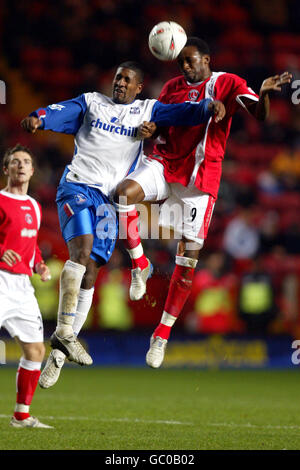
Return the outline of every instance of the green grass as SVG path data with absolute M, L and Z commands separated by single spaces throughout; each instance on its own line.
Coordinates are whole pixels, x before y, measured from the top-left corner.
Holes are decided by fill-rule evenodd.
M 298 371 L 233 371 L 117 369 L 65 367 L 58 383 L 49 390 L 37 390 L 31 409 L 32 414 L 38 416 L 43 422 L 53 425 L 56 429 L 15 429 L 8 426 L 15 399 L 15 369 L 1 366 L 0 373 L 0 450 L 33 449 L 48 450 L 52 449 L 151 450 L 262 450 L 300 449 L 299 376 Z

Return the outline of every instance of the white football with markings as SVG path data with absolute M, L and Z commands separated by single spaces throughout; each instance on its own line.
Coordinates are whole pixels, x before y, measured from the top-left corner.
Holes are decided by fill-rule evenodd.
M 160 60 L 165 61 L 171 61 L 177 58 L 177 57 L 184 46 L 187 40 L 187 36 L 183 27 L 175 22 L 171 21 L 164 21 L 155 25 L 150 32 L 148 42 L 150 51 L 154 56 Z

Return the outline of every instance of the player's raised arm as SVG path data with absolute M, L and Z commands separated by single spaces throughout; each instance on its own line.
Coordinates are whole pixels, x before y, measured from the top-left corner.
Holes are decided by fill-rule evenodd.
M 225 106 L 219 101 L 213 101 L 210 99 L 204 99 L 199 102 L 188 102 L 176 104 L 165 104 L 157 101 L 153 107 L 151 118 L 150 120 L 156 123 L 157 126 L 192 126 L 207 122 L 211 116 L 215 115 L 219 122 L 225 115 Z
M 30 115 L 21 121 L 21 125 L 24 130 L 31 133 L 35 133 L 37 129 L 48 130 L 69 134 L 76 134 L 76 133 L 81 125 L 87 109 L 87 106 L 84 94 L 73 99 L 50 105 L 45 108 L 39 108 L 31 113 Z
M 276 75 L 268 78 L 264 80 L 261 86 L 259 94 L 259 101 L 255 103 L 252 101 L 245 101 L 245 104 L 249 112 L 258 120 L 263 121 L 267 119 L 269 115 L 270 108 L 270 104 L 269 93 L 273 91 L 281 91 L 282 84 L 283 85 L 291 82 L 292 76 L 289 72 L 286 71 L 280 75 Z

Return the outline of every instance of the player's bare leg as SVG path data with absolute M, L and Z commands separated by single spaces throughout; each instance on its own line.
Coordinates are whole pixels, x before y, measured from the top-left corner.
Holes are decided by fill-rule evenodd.
M 76 313 L 81 283 L 86 270 L 86 267 L 89 261 L 93 243 L 93 234 L 77 236 L 68 242 L 68 246 L 70 258 L 65 264 L 61 274 L 60 283 L 60 289 L 57 327 L 51 338 L 51 345 L 53 349 L 58 349 L 66 355 L 69 360 L 76 362 L 81 365 L 89 365 L 93 362 L 91 357 L 84 349 L 74 334 L 73 329 L 73 325 Z
M 178 243 L 176 259 L 176 266 L 171 279 L 167 298 L 162 316 L 159 324 L 155 330 L 150 340 L 150 347 L 146 356 L 146 363 L 151 367 L 156 368 L 160 367 L 163 361 L 168 339 L 170 335 L 172 327 L 180 314 L 191 291 L 194 271 L 198 261 L 199 252 L 201 248 L 199 244 L 184 239 Z
M 76 337 L 77 337 L 86 319 L 92 303 L 94 289 L 94 285 L 96 281 L 100 266 L 97 262 L 90 258 L 86 268 L 86 271 L 82 280 L 78 298 L 78 302 L 76 310 L 76 316 L 73 325 L 73 331 Z M 58 349 L 53 349 L 49 356 L 46 364 L 41 374 L 39 381 L 40 388 L 49 388 L 55 384 L 58 380 L 63 366 L 67 357 L 65 353 Z
M 151 277 L 153 270 L 151 263 L 144 254 L 142 245 L 138 230 L 138 214 L 134 205 L 143 201 L 145 197 L 142 187 L 134 180 L 126 179 L 117 186 L 114 198 L 116 210 L 119 212 L 119 237 L 123 242 L 126 249 L 130 256 L 132 262 L 131 279 L 131 283 L 129 293 L 130 300 L 140 300 L 144 295 L 146 291 L 146 281 Z
M 16 338 L 22 349 L 23 355 L 20 360 L 16 381 L 17 389 L 17 394 L 14 414 L 9 425 L 16 428 L 32 427 L 41 428 L 52 428 L 52 426 L 45 425 L 29 413 L 31 404 L 39 378 L 41 365 L 45 352 L 45 347 L 42 342 L 32 343 L 25 343 Z

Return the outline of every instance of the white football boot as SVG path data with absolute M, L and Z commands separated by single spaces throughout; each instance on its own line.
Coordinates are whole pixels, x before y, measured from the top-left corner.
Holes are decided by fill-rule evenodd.
M 165 352 L 168 340 L 162 338 L 158 336 L 154 338 L 152 334 L 150 341 L 150 347 L 146 355 L 146 361 L 147 365 L 153 368 L 159 368 L 161 365 L 164 359 Z
M 23 420 L 17 420 L 13 415 L 10 422 L 10 426 L 17 428 L 23 428 L 28 427 L 41 428 L 54 429 L 53 427 L 42 423 L 38 420 L 38 418 L 31 416 Z
M 65 361 L 66 357 L 64 353 L 57 349 L 53 349 L 50 354 L 48 358 L 45 366 L 40 375 L 39 382 L 40 387 L 45 389 L 50 387 L 54 385 L 57 381 L 59 377 L 60 373 Z
M 146 292 L 146 283 L 148 279 L 152 276 L 153 271 L 153 267 L 149 259 L 147 257 L 148 266 L 142 270 L 138 267 L 131 270 L 131 283 L 129 291 L 129 296 L 131 300 L 135 301 L 139 300 L 143 297 Z
M 90 365 L 94 362 L 91 357 L 85 350 L 77 338 L 76 335 L 72 334 L 63 338 L 59 336 L 55 331 L 51 337 L 51 345 L 52 349 L 58 349 L 66 355 L 69 361 L 73 361 L 81 365 Z

